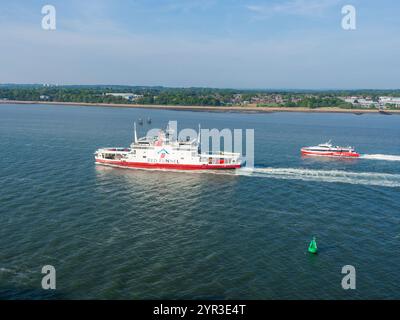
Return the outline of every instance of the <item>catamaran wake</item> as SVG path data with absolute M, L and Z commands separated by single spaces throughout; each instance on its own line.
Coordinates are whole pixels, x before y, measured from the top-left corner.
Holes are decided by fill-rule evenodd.
M 297 168 L 256 168 L 252 169 L 248 168 L 243 168 L 235 171 L 236 175 L 264 178 L 270 178 L 292 180 L 298 180 L 320 182 L 343 183 L 374 186 L 395 187 L 400 187 L 400 174 L 377 173 L 373 172 L 351 172 L 339 170 L 320 170 Z
M 376 154 L 365 154 L 360 156 L 361 159 L 379 160 L 392 161 L 400 161 L 400 156 L 398 155 L 394 155 Z

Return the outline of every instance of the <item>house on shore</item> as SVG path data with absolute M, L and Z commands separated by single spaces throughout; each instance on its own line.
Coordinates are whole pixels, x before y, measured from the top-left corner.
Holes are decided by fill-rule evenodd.
M 143 98 L 143 95 L 141 95 L 130 93 L 105 93 L 105 95 L 109 96 L 120 97 L 125 99 L 129 101 L 135 101 L 141 98 Z

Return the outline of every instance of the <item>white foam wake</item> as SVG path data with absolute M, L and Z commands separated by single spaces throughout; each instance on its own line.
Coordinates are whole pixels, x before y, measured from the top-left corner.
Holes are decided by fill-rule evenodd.
M 400 187 L 400 174 L 393 174 L 369 172 L 350 172 L 338 170 L 319 170 L 296 168 L 257 168 L 251 169 L 245 168 L 243 169 L 236 170 L 236 174 L 246 176 L 247 176 L 282 179 L 288 179 L 309 181 L 353 184 L 392 187 Z
M 400 161 L 400 156 L 398 155 L 394 155 L 376 154 L 364 154 L 366 155 L 361 155 L 360 158 L 365 159 L 377 160 L 394 161 Z
M 232 171 L 228 170 L 210 170 L 198 171 L 176 170 L 167 170 L 165 171 L 180 172 L 187 174 L 210 174 L 221 175 L 240 176 L 266 178 L 278 179 L 312 181 L 317 182 L 339 183 L 356 184 L 360 185 L 392 187 L 400 187 L 400 174 L 381 173 L 373 172 L 354 172 L 339 170 L 320 170 L 300 168 L 258 168 L 260 167 L 252 168 L 243 167 Z M 144 170 L 155 171 L 159 172 L 159 170 L 153 169 L 135 169 L 140 171 Z

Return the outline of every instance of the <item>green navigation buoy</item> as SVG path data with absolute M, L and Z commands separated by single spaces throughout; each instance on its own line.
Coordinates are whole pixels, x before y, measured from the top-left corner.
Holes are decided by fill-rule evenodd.
M 316 241 L 316 237 L 313 237 L 313 238 L 310 243 L 308 248 L 308 252 L 313 253 L 311 254 L 316 254 L 318 250 Z

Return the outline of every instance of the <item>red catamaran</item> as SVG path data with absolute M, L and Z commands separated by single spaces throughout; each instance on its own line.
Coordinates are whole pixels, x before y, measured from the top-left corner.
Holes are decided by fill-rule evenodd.
M 302 155 L 311 156 L 318 156 L 333 157 L 356 158 L 360 156 L 360 154 L 356 152 L 355 151 L 353 147 L 347 147 L 333 146 L 329 140 L 329 142 L 322 144 L 317 145 L 319 146 L 304 147 L 300 150 Z

